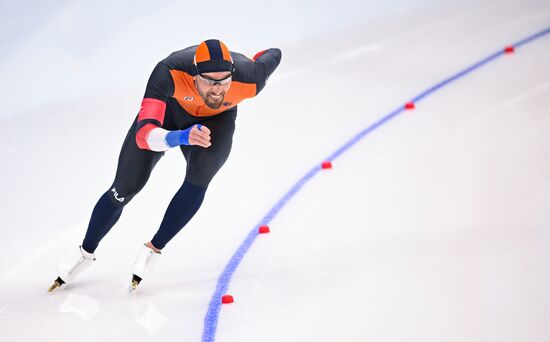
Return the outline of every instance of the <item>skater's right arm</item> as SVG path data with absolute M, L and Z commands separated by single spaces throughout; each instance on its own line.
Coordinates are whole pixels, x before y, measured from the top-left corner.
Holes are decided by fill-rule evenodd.
M 210 147 L 210 132 L 207 127 L 199 125 L 195 125 L 185 130 L 168 131 L 163 128 L 167 99 L 173 95 L 174 91 L 174 82 L 169 68 L 160 61 L 157 65 L 150 76 L 138 116 L 136 135 L 136 143 L 139 148 L 158 152 L 167 150 L 173 147 L 181 145 L 198 145 L 204 147 Z
M 139 148 L 154 151 L 162 151 L 170 148 L 159 142 L 159 139 L 165 134 L 158 134 L 157 130 L 163 126 L 164 122 L 166 107 L 166 101 L 174 93 L 174 84 L 168 67 L 161 62 L 156 65 L 148 81 L 145 93 L 138 116 L 136 131 L 136 143 Z

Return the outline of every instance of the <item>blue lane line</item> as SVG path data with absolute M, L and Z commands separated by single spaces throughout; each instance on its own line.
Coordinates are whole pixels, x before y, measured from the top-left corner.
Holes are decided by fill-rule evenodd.
M 211 299 L 204 321 L 204 328 L 202 338 L 202 342 L 213 342 L 215 338 L 222 297 L 227 291 L 233 275 L 245 255 L 255 240 L 258 235 L 258 228 L 263 225 L 268 225 L 292 197 L 312 178 L 322 169 L 321 164 L 314 167 L 292 186 L 292 187 L 270 210 L 250 232 L 234 254 L 224 269 L 218 280 L 215 291 Z M 416 103 L 423 99 L 442 87 L 458 79 L 505 54 L 504 49 L 502 49 L 446 79 L 429 88 L 413 98 L 410 102 Z M 343 145 L 328 157 L 325 161 L 333 161 L 367 135 L 403 112 L 405 109 L 404 104 L 380 119 L 359 133 Z M 515 49 L 543 36 L 550 33 L 550 27 L 546 29 L 529 36 L 517 42 L 512 45 Z
M 258 235 L 258 228 L 263 225 L 268 225 L 277 214 L 285 205 L 302 187 L 305 183 L 321 170 L 320 165 L 313 168 L 294 185 L 260 221 L 250 232 L 241 244 L 224 269 L 218 280 L 215 291 L 211 299 L 207 313 L 204 322 L 204 327 L 202 341 L 214 342 L 218 318 L 221 305 L 222 297 L 227 291 L 232 276 L 246 253 L 255 240 Z

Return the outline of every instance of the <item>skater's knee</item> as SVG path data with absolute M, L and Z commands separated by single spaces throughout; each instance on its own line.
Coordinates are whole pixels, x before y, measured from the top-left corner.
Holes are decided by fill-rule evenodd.
M 208 162 L 202 160 L 196 163 L 190 162 L 187 169 L 185 181 L 188 183 L 204 188 L 207 188 L 209 184 L 217 173 L 221 168 L 225 160 L 215 159 Z
M 139 190 L 131 191 L 125 190 L 124 188 L 118 187 L 116 185 L 112 185 L 108 192 L 110 198 L 115 205 L 122 207 L 129 203 L 134 196 L 139 192 Z
M 135 195 L 137 195 L 143 188 L 146 182 L 130 182 L 122 180 L 115 180 L 115 181 L 108 191 L 111 199 L 115 205 L 123 207 L 131 201 Z
M 213 175 L 211 176 L 204 174 L 187 174 L 185 178 L 185 182 L 189 184 L 193 185 L 199 188 L 207 189 L 209 185 L 209 184 L 213 178 Z

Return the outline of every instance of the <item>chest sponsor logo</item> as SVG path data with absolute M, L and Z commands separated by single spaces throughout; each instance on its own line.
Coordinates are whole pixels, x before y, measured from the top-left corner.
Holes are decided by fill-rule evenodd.
M 184 99 L 184 101 L 193 101 L 194 99 L 194 97 L 192 96 L 185 96 Z
M 231 106 L 232 104 L 232 102 L 223 102 L 223 106 Z

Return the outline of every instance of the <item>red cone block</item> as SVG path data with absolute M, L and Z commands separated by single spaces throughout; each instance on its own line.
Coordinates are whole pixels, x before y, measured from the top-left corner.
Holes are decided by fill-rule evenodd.
M 326 161 L 322 163 L 322 169 L 331 169 L 332 167 L 332 163 L 330 161 Z
M 259 229 L 259 233 L 262 234 L 270 233 L 270 228 L 267 226 L 260 226 Z
M 508 46 L 506 47 L 505 48 L 505 53 L 510 54 L 515 52 L 515 50 L 513 46 Z
M 233 296 L 229 295 L 224 295 L 222 298 L 222 304 L 227 304 L 234 303 L 234 299 Z
M 407 104 L 406 102 L 405 109 L 410 110 L 415 109 L 415 104 L 412 102 L 408 102 Z

